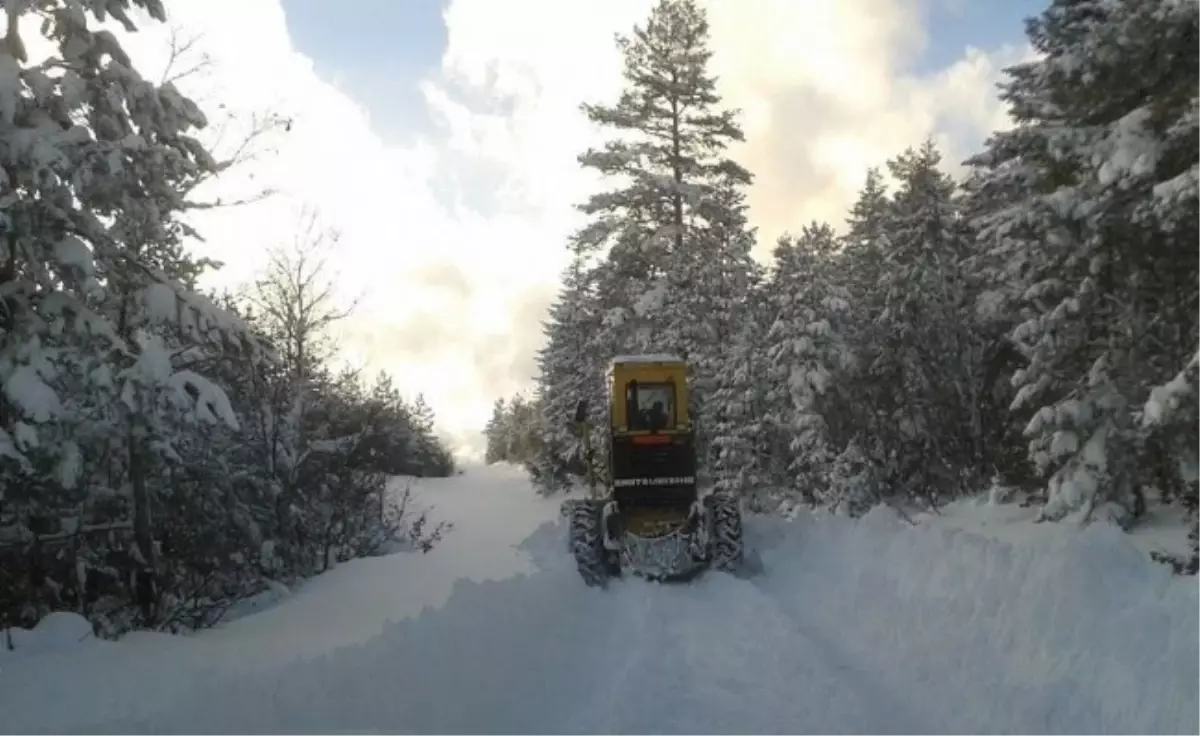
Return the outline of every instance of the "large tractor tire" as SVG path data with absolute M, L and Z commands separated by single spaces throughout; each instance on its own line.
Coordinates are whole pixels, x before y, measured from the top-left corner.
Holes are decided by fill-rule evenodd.
M 561 517 L 567 524 L 569 529 L 573 516 L 577 507 L 586 503 L 586 500 L 576 499 L 566 499 L 561 503 L 559 512 Z M 567 548 L 568 552 L 573 553 L 574 545 L 573 535 L 569 533 L 563 537 Z
M 738 499 L 735 495 L 723 492 L 715 492 L 705 497 L 703 501 L 711 520 L 709 547 L 709 558 L 711 566 L 718 570 L 731 572 L 740 568 L 744 559 L 744 547 L 742 515 Z
M 604 545 L 603 514 L 603 504 L 595 499 L 582 500 L 566 509 L 568 516 L 568 534 L 570 546 L 580 574 L 587 585 L 603 587 L 607 582 L 610 573 L 608 555 Z

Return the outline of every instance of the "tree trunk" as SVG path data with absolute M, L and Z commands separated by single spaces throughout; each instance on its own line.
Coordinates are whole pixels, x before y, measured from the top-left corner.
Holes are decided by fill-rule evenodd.
M 157 592 L 156 575 L 157 563 L 153 535 L 151 507 L 146 476 L 148 469 L 143 445 L 144 433 L 136 426 L 129 432 L 129 472 L 134 508 L 134 538 L 141 560 L 139 567 L 135 572 L 135 592 L 146 623 L 152 622 L 156 616 Z

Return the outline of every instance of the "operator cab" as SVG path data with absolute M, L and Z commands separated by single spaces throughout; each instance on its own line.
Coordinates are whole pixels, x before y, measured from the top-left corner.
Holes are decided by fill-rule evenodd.
M 630 355 L 614 358 L 609 369 L 610 406 L 610 475 L 614 496 L 621 506 L 689 506 L 696 498 L 694 438 L 688 409 L 688 367 L 685 361 L 673 355 Z

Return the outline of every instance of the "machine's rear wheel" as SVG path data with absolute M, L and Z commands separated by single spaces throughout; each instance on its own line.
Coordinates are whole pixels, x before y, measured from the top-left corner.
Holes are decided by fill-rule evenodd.
M 714 492 L 703 499 L 711 521 L 711 536 L 709 540 L 710 550 L 709 557 L 712 567 L 725 571 L 732 571 L 741 566 L 744 556 L 743 526 L 740 505 L 736 496 L 725 492 Z
M 566 511 L 568 516 L 570 546 L 579 571 L 585 582 L 590 586 L 604 586 L 609 576 L 608 554 L 604 546 L 603 513 L 603 504 L 593 499 L 587 499 L 571 505 Z

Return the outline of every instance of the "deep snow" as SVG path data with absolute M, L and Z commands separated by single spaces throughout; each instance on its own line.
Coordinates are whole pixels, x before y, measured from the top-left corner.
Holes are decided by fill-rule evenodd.
M 1013 540 L 940 525 L 909 526 L 882 508 L 856 522 L 841 518 L 749 519 L 747 529 L 766 569 L 750 580 L 710 572 L 690 584 L 661 585 L 628 578 L 601 590 L 584 587 L 567 556 L 556 501 L 535 498 L 519 470 L 493 467 L 420 485 L 421 497 L 457 526 L 434 552 L 355 561 L 307 583 L 266 610 L 188 638 L 139 633 L 116 643 L 89 641 L 80 646 L 70 615 L 54 617 L 42 632 L 23 632 L 23 648 L 0 656 L 0 730 L 7 732 L 751 733 L 1140 732 L 1196 733 L 1200 725 L 1196 579 L 1174 577 L 1135 547 L 1127 536 L 1104 524 Z

